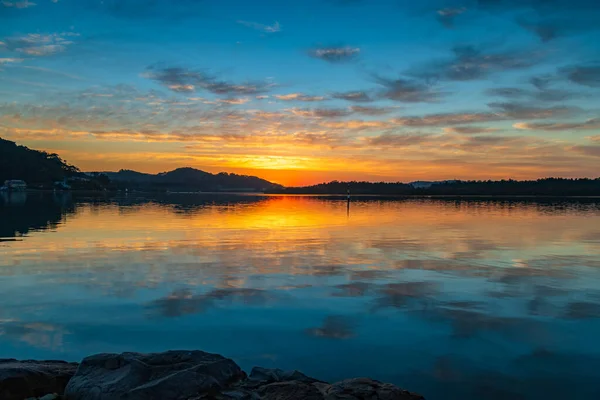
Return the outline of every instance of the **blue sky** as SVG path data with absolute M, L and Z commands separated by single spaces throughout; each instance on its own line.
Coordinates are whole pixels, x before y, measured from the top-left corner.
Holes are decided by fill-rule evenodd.
M 56 152 L 85 170 L 111 170 L 127 168 L 156 172 L 187 165 L 215 172 L 226 171 L 256 174 L 286 184 L 301 184 L 333 179 L 369 179 L 392 180 L 472 178 L 531 178 L 545 176 L 597 176 L 600 148 L 599 92 L 600 82 L 600 4 L 587 0 L 456 0 L 413 2 L 393 0 L 225 1 L 207 0 L 52 0 L 20 1 L 0 1 L 0 136 L 26 145 Z

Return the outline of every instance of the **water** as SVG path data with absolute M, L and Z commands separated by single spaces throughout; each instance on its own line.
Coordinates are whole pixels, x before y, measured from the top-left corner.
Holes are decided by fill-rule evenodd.
M 179 348 L 200 349 L 230 356 L 248 371 L 254 365 L 300 370 L 327 381 L 366 375 L 424 393 L 428 399 L 600 399 L 600 211 L 600 200 L 561 201 L 414 199 L 355 199 L 350 206 L 341 198 L 204 195 L 173 195 L 154 198 L 78 198 L 67 195 L 37 195 L 17 193 L 0 199 L 0 357 L 78 359 L 95 352 L 156 351 Z

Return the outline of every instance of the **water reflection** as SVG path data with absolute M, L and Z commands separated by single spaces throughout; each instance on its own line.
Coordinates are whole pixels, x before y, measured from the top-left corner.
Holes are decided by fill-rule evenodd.
M 79 198 L 66 195 L 29 195 L 18 201 L 0 200 L 0 289 L 4 296 L 0 309 L 0 354 L 7 357 L 77 359 L 92 352 L 136 350 L 155 351 L 171 348 L 200 348 L 229 355 L 248 368 L 255 364 L 300 369 L 323 379 L 334 380 L 353 375 L 369 375 L 423 392 L 429 399 L 499 398 L 547 399 L 570 388 L 572 397 L 584 399 L 597 395 L 597 373 L 579 364 L 599 365 L 600 303 L 600 204 L 594 200 L 558 201 L 354 198 L 349 207 L 345 198 L 207 195 L 201 196 L 180 195 Z
M 51 196 L 35 195 L 28 194 L 27 192 L 0 192 L 0 240 L 7 240 L 11 238 L 18 238 L 27 234 L 31 231 L 38 231 L 42 230 L 55 229 L 68 214 L 73 214 L 75 209 L 69 195 L 55 195 Z

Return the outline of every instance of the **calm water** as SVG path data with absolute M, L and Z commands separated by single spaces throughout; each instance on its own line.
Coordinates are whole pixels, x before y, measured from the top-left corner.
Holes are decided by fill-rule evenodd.
M 177 348 L 201 349 L 230 356 L 246 369 L 256 365 L 300 370 L 327 381 L 364 374 L 422 392 L 429 399 L 600 399 L 600 200 L 529 202 L 525 201 L 356 199 L 348 210 L 346 202 L 335 198 L 171 195 L 158 198 L 80 198 L 17 194 L 0 200 L 0 357 L 79 359 L 94 352 L 155 351 Z

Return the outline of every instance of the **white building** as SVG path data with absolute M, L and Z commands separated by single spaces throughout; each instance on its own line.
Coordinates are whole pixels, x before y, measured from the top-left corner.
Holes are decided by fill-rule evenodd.
M 25 182 L 21 180 L 7 180 L 4 182 L 4 186 L 0 189 L 2 190 L 7 191 L 25 191 L 27 188 L 26 182 Z

